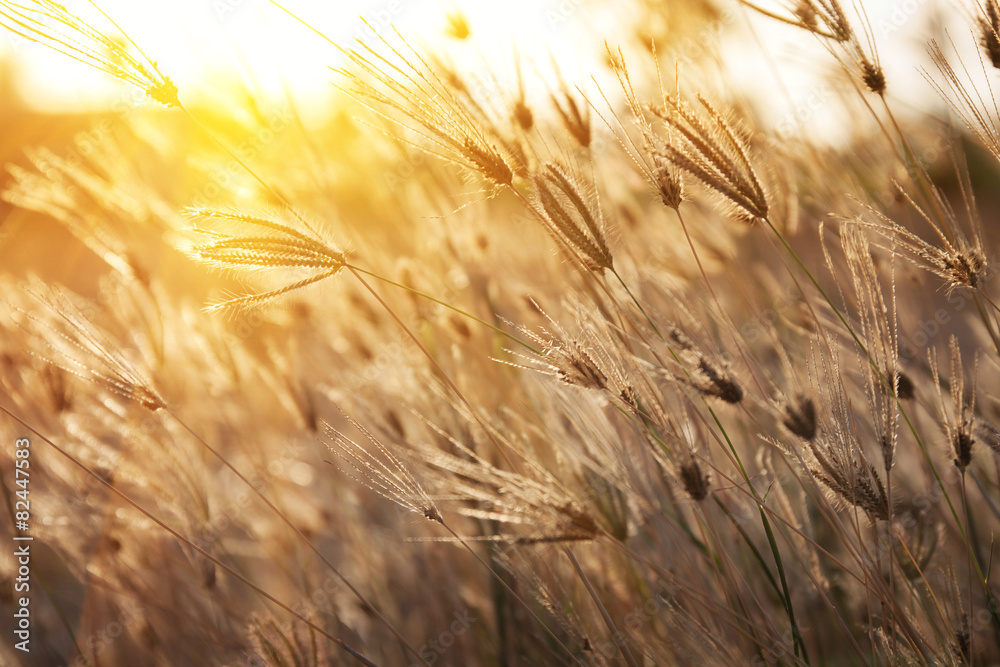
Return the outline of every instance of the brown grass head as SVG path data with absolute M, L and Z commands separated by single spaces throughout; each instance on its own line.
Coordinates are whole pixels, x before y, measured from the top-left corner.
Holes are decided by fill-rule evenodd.
M 982 242 L 978 220 L 973 208 L 973 236 L 971 240 L 965 235 L 950 209 L 946 209 L 948 234 L 904 192 L 904 197 L 924 220 L 931 226 L 938 238 L 936 244 L 930 243 L 895 221 L 869 206 L 869 210 L 877 220 L 869 222 L 860 217 L 854 221 L 872 230 L 890 242 L 890 246 L 882 248 L 892 253 L 898 253 L 915 265 L 937 276 L 943 280 L 949 293 L 959 288 L 977 290 L 983 285 L 990 268 Z
M 539 214 L 548 230 L 558 242 L 568 247 L 591 269 L 613 269 L 613 257 L 607 241 L 603 219 L 598 208 L 584 193 L 578 181 L 561 165 L 549 162 L 545 164 L 542 172 L 534 177 L 535 192 L 540 210 Z
M 348 422 L 363 435 L 368 445 L 360 444 L 326 422 L 321 423 L 322 430 L 329 440 L 328 445 L 354 472 L 343 471 L 348 475 L 371 490 L 401 507 L 438 523 L 443 523 L 443 519 L 435 503 L 398 457 L 374 435 L 351 417 L 343 415 Z
M 933 379 L 938 396 L 938 408 L 939 422 L 954 456 L 953 463 L 963 474 L 972 461 L 972 451 L 976 442 L 975 433 L 975 417 L 976 383 L 978 376 L 978 358 L 976 359 L 972 387 L 966 396 L 965 377 L 961 353 L 957 339 L 953 336 L 949 339 L 950 357 L 950 377 L 948 382 L 950 390 L 951 410 L 947 408 L 942 389 L 942 382 L 939 377 L 936 350 L 929 351 L 929 359 Z
M 799 395 L 793 400 L 783 402 L 778 406 L 781 423 L 789 432 L 807 442 L 811 441 L 816 437 L 818 428 L 816 407 L 813 398 L 803 395 Z
M 768 215 L 768 202 L 750 158 L 748 147 L 734 126 L 703 95 L 696 96 L 702 108 L 700 113 L 686 102 L 670 95 L 664 95 L 666 106 L 651 110 L 674 131 L 664 142 L 657 152 L 674 165 L 725 197 L 741 215 L 751 221 L 766 219 Z
M 1000 6 L 996 0 L 983 0 L 983 3 L 976 3 L 980 13 L 976 18 L 980 34 L 980 44 L 988 59 L 994 68 L 1000 69 Z

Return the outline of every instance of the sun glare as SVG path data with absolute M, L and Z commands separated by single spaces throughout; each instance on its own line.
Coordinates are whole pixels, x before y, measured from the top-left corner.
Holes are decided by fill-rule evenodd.
M 331 90 L 330 68 L 344 64 L 339 50 L 274 4 L 265 0 L 179 0 L 167 5 L 104 0 L 98 4 L 180 87 L 187 99 L 209 96 L 219 87 L 235 81 L 252 85 L 257 92 L 273 95 L 291 94 L 307 108 L 327 100 Z M 435 48 L 449 43 L 466 63 L 514 61 L 514 51 L 550 70 L 555 53 L 560 53 L 559 69 L 570 78 L 585 70 L 600 56 L 600 51 L 573 42 L 591 23 L 609 26 L 610 10 L 578 12 L 580 0 L 511 0 L 505 3 L 408 1 L 292 2 L 281 5 L 338 45 L 362 44 L 378 48 L 379 38 L 398 30 L 410 41 Z M 0 53 L 14 56 L 20 91 L 33 107 L 43 110 L 91 110 L 107 107 L 131 92 L 85 65 L 72 63 L 46 48 L 6 32 L 0 42 Z M 102 27 L 108 22 L 86 1 L 67 2 L 66 7 Z

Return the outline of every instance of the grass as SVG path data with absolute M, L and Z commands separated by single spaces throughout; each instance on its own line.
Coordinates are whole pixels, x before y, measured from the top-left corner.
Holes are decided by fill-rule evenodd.
M 447 13 L 448 48 L 430 49 L 391 29 L 367 44 L 338 44 L 303 13 L 276 6 L 305 36 L 327 38 L 340 111 L 318 130 L 247 86 L 224 104 L 196 105 L 106 14 L 104 31 L 52 2 L 0 3 L 0 25 L 136 87 L 158 103 L 119 117 L 83 154 L 58 145 L 28 146 L 8 168 L 6 252 L 49 239 L 89 276 L 41 264 L 3 271 L 0 409 L 9 446 L 0 461 L 11 538 L 17 510 L 16 438 L 30 438 L 33 654 L 0 644 L 4 664 L 461 664 L 465 665 L 604 664 L 987 665 L 1000 660 L 1000 619 L 992 573 L 994 531 L 1000 526 L 1000 341 L 991 219 L 997 212 L 996 3 L 968 6 L 968 34 L 926 40 L 931 103 L 905 98 L 863 8 L 808 0 L 791 8 L 744 2 L 738 10 L 751 28 L 773 24 L 827 56 L 835 93 L 823 110 L 848 119 L 848 136 L 779 132 L 741 86 L 700 84 L 729 76 L 723 53 L 680 67 L 680 44 L 657 7 L 642 5 L 631 19 L 655 32 L 613 44 L 590 34 L 607 63 L 583 82 L 521 54 L 471 72 L 448 53 L 475 45 L 477 27 L 458 12 Z M 14 601 L 17 562 L 0 556 L 0 599 Z M 720 13 L 682 2 L 671 9 L 691 25 L 714 22 Z M 951 125 L 946 149 L 925 160 L 941 122 Z M 248 152 L 245 137 L 270 137 Z

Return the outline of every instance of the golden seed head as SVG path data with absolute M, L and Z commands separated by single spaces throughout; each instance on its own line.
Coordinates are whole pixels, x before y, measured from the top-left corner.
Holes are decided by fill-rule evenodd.
M 987 262 L 982 252 L 974 248 L 969 248 L 962 250 L 958 250 L 941 258 L 942 269 L 953 286 L 964 286 L 974 289 L 978 287 L 986 272 Z
M 512 186 L 513 171 L 500 154 L 496 151 L 495 147 L 486 147 L 480 146 L 470 138 L 466 138 L 463 143 L 465 156 L 480 172 L 485 178 L 498 185 Z
M 515 105 L 513 114 L 514 118 L 518 125 L 525 133 L 532 129 L 534 122 L 533 113 L 523 100 L 518 100 Z
M 163 76 L 161 81 L 146 89 L 146 94 L 152 99 L 168 107 L 175 106 L 180 106 L 177 87 L 168 76 Z
M 447 15 L 447 21 L 446 34 L 458 40 L 465 40 L 470 36 L 471 32 L 470 28 L 464 14 L 456 11 Z
M 678 209 L 683 200 L 683 190 L 680 177 L 667 158 L 659 154 L 653 154 L 653 174 L 660 198 L 668 208 Z

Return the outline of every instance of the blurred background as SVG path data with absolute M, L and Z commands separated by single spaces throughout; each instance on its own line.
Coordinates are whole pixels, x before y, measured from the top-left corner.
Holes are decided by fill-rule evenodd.
M 879 206 L 898 167 L 880 142 L 861 95 L 850 95 L 850 77 L 820 42 L 729 0 L 641 1 L 564 0 L 315 2 L 288 0 L 284 10 L 265 0 L 179 0 L 169 3 L 100 0 L 99 6 L 176 84 L 191 117 L 152 102 L 140 91 L 6 31 L 0 31 L 0 251 L 5 279 L 38 278 L 93 298 L 108 277 L 148 298 L 155 308 L 119 307 L 133 292 L 104 287 L 99 312 L 142 312 L 142 324 L 168 341 L 163 359 L 199 359 L 198 345 L 222 359 L 234 348 L 242 358 L 187 362 L 192 373 L 174 378 L 173 395 L 199 397 L 185 406 L 210 433 L 237 433 L 225 442 L 238 455 L 259 453 L 263 464 L 287 448 L 291 432 L 315 475 L 289 475 L 292 503 L 333 551 L 345 542 L 329 526 L 354 521 L 369 504 L 340 502 L 356 485 L 339 485 L 308 429 L 320 418 L 338 419 L 331 402 L 378 400 L 388 391 L 366 374 L 381 369 L 382 349 L 402 348 L 393 324 L 373 310 L 364 293 L 341 280 L 334 299 L 311 302 L 296 292 L 272 310 L 229 318 L 198 313 L 204 305 L 248 286 L 185 257 L 185 207 L 279 203 L 228 157 L 196 123 L 244 157 L 263 181 L 285 188 L 310 220 L 319 220 L 365 266 L 451 300 L 465 299 L 481 318 L 520 312 L 528 296 L 558 302 L 559 282 L 536 277 L 559 274 L 562 266 L 541 229 L 509 198 L 495 197 L 409 143 L 407 135 L 339 90 L 346 61 L 337 45 L 387 52 L 378 35 L 435 58 L 433 71 L 456 71 L 471 99 L 507 113 L 521 85 L 540 126 L 558 126 L 555 90 L 585 97 L 603 112 L 621 91 L 608 65 L 608 49 L 622 44 L 642 99 L 656 100 L 656 63 L 667 88 L 677 79 L 724 100 L 760 131 L 752 141 L 763 154 L 780 146 L 807 165 L 814 149 L 827 150 L 800 179 L 803 238 L 815 240 L 815 222 L 829 213 L 828 202 L 857 184 Z M 936 36 L 948 52 L 973 62 L 976 39 L 968 36 L 969 18 L 944 0 L 873 0 L 860 3 L 889 82 L 894 112 L 915 127 L 909 134 L 921 163 L 954 194 L 950 150 L 958 127 L 924 77 L 926 36 Z M 616 149 L 603 118 L 594 113 L 591 155 L 608 156 L 610 215 L 622 228 L 648 218 L 656 203 Z M 441 621 L 423 618 L 425 573 L 443 564 L 432 557 L 382 568 L 366 545 L 353 553 L 366 580 L 397 572 L 414 591 L 399 604 L 412 636 L 424 636 Z M 153 427 L 135 436 L 110 419 L 91 428 L 98 444 L 120 431 L 123 451 L 138 441 L 154 482 L 175 464 L 160 457 L 168 438 Z M 292 569 L 284 592 L 298 593 L 292 547 L 263 533 L 254 543 L 255 572 Z M 667 224 L 652 225 L 655 242 L 642 238 L 639 256 L 673 267 L 680 238 Z M 144 533 L 115 529 L 115 539 L 86 546 L 119 566 L 119 550 L 145 554 Z M 63 594 L 74 613 L 95 625 L 93 585 L 83 567 L 78 590 Z M 242 490 L 218 483 L 192 455 L 192 468 L 218 508 Z M 115 26 L 86 0 L 65 3 L 97 28 L 116 34 Z M 967 148 L 973 179 L 994 175 L 979 151 Z M 74 655 L 67 639 L 87 632 L 53 633 L 53 655 Z M 409 558 L 393 531 L 385 530 L 386 558 Z M 468 358 L 491 359 L 492 340 L 473 340 Z M 74 493 L 60 515 L 81 534 Z M 395 305 L 424 315 L 427 306 L 397 294 Z M 995 211 L 996 188 L 981 188 L 982 210 Z M 133 320 L 104 317 L 124 332 L 146 331 Z M 63 410 L 36 400 L 41 425 Z M 406 397 L 410 378 L 402 373 L 387 386 Z M 161 570 L 142 562 L 134 577 L 141 583 Z M 496 399 L 496 382 L 483 382 L 484 403 Z M 294 410 L 280 412 L 270 381 Z M 249 512 L 242 521 L 255 530 L 268 525 Z M 52 578 L 57 590 L 73 577 L 59 570 Z M 156 592 L 178 590 L 168 572 Z M 218 413 L 217 405 L 230 406 L 233 428 Z M 92 523 L 112 536 L 113 518 Z M 753 243 L 740 239 L 743 255 L 755 258 Z M 217 349 L 190 335 L 201 327 Z M 768 2 L 767 9 L 787 13 L 790 3 Z M 387 357 L 386 368 L 407 367 L 398 357 Z M 552 154 L 573 153 L 553 139 Z M 69 562 L 92 566 L 91 554 Z M 188 628 L 209 627 L 192 615 Z M 92 407 L 80 393 L 78 413 Z M 816 248 L 806 260 L 821 265 Z M 490 362 L 491 374 L 508 371 Z M 203 587 L 214 587 L 214 569 Z

